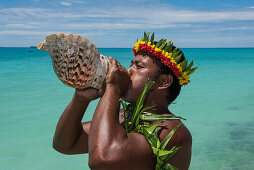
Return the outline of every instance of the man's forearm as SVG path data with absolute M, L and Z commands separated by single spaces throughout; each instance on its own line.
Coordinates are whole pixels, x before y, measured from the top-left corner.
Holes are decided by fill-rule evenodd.
M 58 122 L 55 132 L 53 143 L 53 147 L 57 150 L 63 150 L 68 149 L 75 144 L 75 143 L 79 138 L 83 130 L 83 128 L 81 122 L 85 112 L 90 101 L 82 99 L 78 97 L 74 94 L 72 101 L 70 103 L 64 111 L 61 116 Z

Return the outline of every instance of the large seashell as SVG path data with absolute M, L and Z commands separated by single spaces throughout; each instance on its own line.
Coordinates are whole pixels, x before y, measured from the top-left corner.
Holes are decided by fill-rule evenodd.
M 51 55 L 52 62 L 54 70 L 58 78 L 65 84 L 71 87 L 82 89 L 84 88 L 91 87 L 98 89 L 102 87 L 106 74 L 110 65 L 109 59 L 101 54 L 100 54 L 95 45 L 85 38 L 79 35 L 65 34 L 54 34 L 47 36 L 44 42 L 39 43 L 38 48 L 47 52 Z

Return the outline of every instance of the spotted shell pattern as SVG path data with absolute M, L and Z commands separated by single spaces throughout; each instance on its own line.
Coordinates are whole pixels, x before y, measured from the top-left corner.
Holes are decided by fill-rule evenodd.
M 95 45 L 85 38 L 79 35 L 65 34 L 54 34 L 47 36 L 44 42 L 39 43 L 38 48 L 45 51 L 49 53 L 51 57 L 54 70 L 58 78 L 65 84 L 71 87 L 81 89 L 91 87 L 98 89 L 102 87 L 106 74 L 110 65 L 109 59 L 101 54 L 99 52 Z

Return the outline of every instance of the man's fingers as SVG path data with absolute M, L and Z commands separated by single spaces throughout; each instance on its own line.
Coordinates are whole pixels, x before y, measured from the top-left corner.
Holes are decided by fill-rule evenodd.
M 102 96 L 104 93 L 104 89 L 102 88 L 101 87 L 98 91 L 99 96 Z
M 116 59 L 110 58 L 109 58 L 111 63 L 111 68 L 114 69 L 112 68 L 122 71 L 126 71 L 126 70 Z

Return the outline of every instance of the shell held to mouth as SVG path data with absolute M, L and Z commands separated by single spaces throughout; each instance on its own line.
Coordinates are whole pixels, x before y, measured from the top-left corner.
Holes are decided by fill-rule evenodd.
M 65 84 L 71 87 L 81 89 L 89 87 L 100 89 L 103 85 L 104 80 L 110 65 L 109 59 L 101 54 L 99 52 L 95 45 L 87 39 L 79 35 L 66 34 L 60 33 L 62 34 L 54 34 L 47 36 L 44 42 L 39 43 L 38 48 L 47 52 L 50 54 L 52 60 L 53 68 L 58 78 Z

